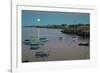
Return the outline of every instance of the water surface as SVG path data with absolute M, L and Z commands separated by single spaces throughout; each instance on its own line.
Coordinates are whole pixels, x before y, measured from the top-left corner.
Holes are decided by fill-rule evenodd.
M 85 59 L 89 59 L 89 46 L 79 46 L 78 44 L 81 42 L 87 42 L 90 40 L 88 39 L 83 39 L 80 37 L 76 35 L 63 34 L 61 31 L 61 29 L 55 29 L 41 28 L 25 27 L 22 28 L 22 61 L 28 60 L 30 62 L 45 61 L 49 61 L 64 60 L 76 60 Z M 40 45 L 42 46 L 40 48 L 36 50 L 32 50 L 30 49 L 30 45 L 25 45 L 23 42 L 25 40 L 34 40 L 34 39 L 38 40 L 39 36 L 40 38 L 43 37 L 44 37 L 48 39 L 47 43 L 46 41 L 44 45 Z M 36 52 L 41 52 L 39 51 L 48 52 L 49 54 L 49 56 L 47 57 L 41 57 L 37 58 L 35 55 Z M 38 35 L 38 30 L 40 31 Z M 60 38 L 61 36 L 61 40 Z

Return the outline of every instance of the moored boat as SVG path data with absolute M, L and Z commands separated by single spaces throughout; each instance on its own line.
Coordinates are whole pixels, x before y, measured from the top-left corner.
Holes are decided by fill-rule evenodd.
M 89 46 L 89 43 L 87 42 L 82 42 L 77 45 L 81 46 Z
M 49 53 L 47 52 L 36 52 L 35 55 L 37 57 L 48 57 L 49 55 Z
M 29 40 L 24 40 L 24 44 L 26 45 L 30 45 L 31 43 L 31 41 Z

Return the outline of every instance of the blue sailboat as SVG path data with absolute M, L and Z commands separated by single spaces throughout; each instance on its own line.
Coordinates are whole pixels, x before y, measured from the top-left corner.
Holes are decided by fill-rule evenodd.
M 40 42 L 43 42 L 44 43 L 48 41 L 48 39 L 46 38 L 40 38 Z
M 31 41 L 29 40 L 24 40 L 24 44 L 26 45 L 30 45 L 31 43 Z

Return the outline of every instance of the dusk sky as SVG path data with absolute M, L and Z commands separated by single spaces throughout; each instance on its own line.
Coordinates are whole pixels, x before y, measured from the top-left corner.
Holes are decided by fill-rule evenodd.
M 68 12 L 54 12 L 40 11 L 25 10 L 22 10 L 22 26 L 27 26 L 42 25 L 50 25 L 57 24 L 55 25 L 64 24 L 89 24 L 90 22 L 90 14 L 88 13 L 82 13 Z

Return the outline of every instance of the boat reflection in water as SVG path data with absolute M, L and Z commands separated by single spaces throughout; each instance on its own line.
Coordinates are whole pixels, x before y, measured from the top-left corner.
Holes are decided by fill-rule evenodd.
M 31 46 L 30 49 L 33 50 L 39 49 L 41 45 L 43 45 L 49 40 L 46 38 L 41 38 L 37 41 L 33 40 L 35 41 L 29 40 L 25 40 L 24 43 L 26 45 L 30 45 Z
M 31 49 L 32 50 L 41 48 L 39 46 L 39 44 L 38 44 L 34 43 L 36 44 L 31 44 L 30 50 Z
M 76 35 L 65 34 L 61 32 L 61 29 L 51 29 L 43 28 L 39 28 L 41 31 L 40 30 L 40 35 L 37 39 L 37 32 L 36 32 L 38 28 L 27 28 L 23 28 L 22 35 L 23 33 L 22 40 L 23 41 L 25 42 L 22 42 L 22 61 L 23 63 L 30 62 L 48 61 L 66 60 L 72 60 L 89 59 L 90 57 L 90 51 L 89 47 L 90 49 L 89 45 L 90 47 L 89 43 L 86 42 L 89 42 L 89 38 L 85 39 L 82 38 Z M 50 51 L 52 52 L 48 52 L 48 50 Z

